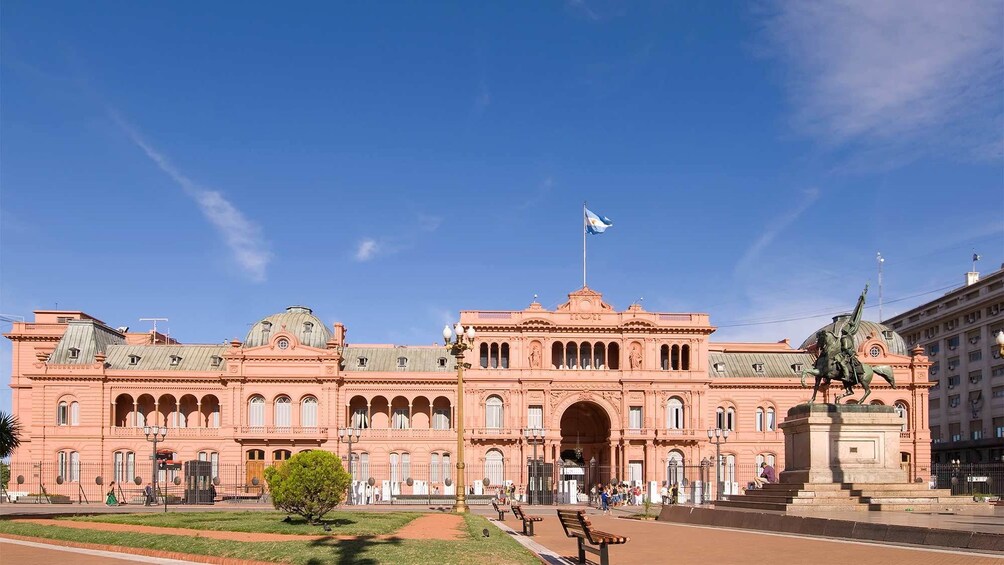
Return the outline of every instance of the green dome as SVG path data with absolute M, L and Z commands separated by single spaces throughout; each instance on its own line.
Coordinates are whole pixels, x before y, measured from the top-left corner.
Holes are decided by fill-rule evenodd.
M 909 350 L 903 338 L 889 327 L 879 323 L 862 320 L 855 336 L 855 347 L 860 348 L 861 344 L 873 335 L 886 343 L 888 353 L 899 355 L 909 356 Z M 847 323 L 850 317 L 849 313 L 833 317 L 833 322 L 812 333 L 802 344 L 800 348 L 805 349 L 816 343 L 816 334 L 821 330 L 827 330 L 835 333 Z
M 248 333 L 244 341 L 244 347 L 256 347 L 269 344 L 274 335 L 283 331 L 293 334 L 300 343 L 307 346 L 324 349 L 332 334 L 321 320 L 314 316 L 311 309 L 303 306 L 289 306 L 285 312 L 273 314 L 254 324 Z

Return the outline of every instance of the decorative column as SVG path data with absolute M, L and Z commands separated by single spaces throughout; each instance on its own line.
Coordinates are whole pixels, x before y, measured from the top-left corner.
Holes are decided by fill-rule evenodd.
M 138 401 L 134 400 L 133 406 L 132 421 L 132 427 L 138 427 Z

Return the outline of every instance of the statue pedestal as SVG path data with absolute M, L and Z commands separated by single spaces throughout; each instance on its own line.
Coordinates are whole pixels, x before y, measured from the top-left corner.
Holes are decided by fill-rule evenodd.
M 789 409 L 786 420 L 780 424 L 785 438 L 785 470 L 780 474 L 779 481 L 784 484 L 882 483 L 906 483 L 907 473 L 900 465 L 899 438 L 902 422 L 892 406 L 868 405 L 801 404 Z

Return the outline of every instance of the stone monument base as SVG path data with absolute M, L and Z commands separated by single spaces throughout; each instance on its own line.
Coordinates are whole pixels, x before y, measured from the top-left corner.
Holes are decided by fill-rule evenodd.
M 779 481 L 783 484 L 827 484 L 842 483 L 871 484 L 907 483 L 907 473 L 901 466 L 899 449 L 902 420 L 892 406 L 845 404 L 800 404 L 788 410 L 787 418 L 780 425 L 785 437 L 785 470 L 780 473 Z

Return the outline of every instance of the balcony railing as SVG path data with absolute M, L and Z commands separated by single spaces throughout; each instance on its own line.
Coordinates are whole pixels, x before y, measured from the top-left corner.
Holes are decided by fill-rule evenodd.
M 522 437 L 522 433 L 520 429 L 499 428 L 471 428 L 467 430 L 466 437 L 472 439 L 509 439 Z
M 316 426 L 312 427 L 276 426 L 242 426 L 234 428 L 234 433 L 236 437 L 266 437 L 275 438 L 298 437 L 310 438 L 327 437 L 329 428 Z
M 362 430 L 361 439 L 393 439 L 404 438 L 427 439 L 456 439 L 456 430 L 452 429 L 433 429 L 423 428 L 419 429 L 370 428 Z
M 695 436 L 695 430 L 689 429 L 656 429 L 656 436 L 662 438 L 670 438 L 679 437 L 690 438 Z
M 218 437 L 220 434 L 220 428 L 200 428 L 186 427 L 182 428 L 176 427 L 168 427 L 168 437 L 173 438 L 185 438 Z M 110 427 L 108 435 L 112 437 L 135 438 L 144 438 L 143 427 Z

